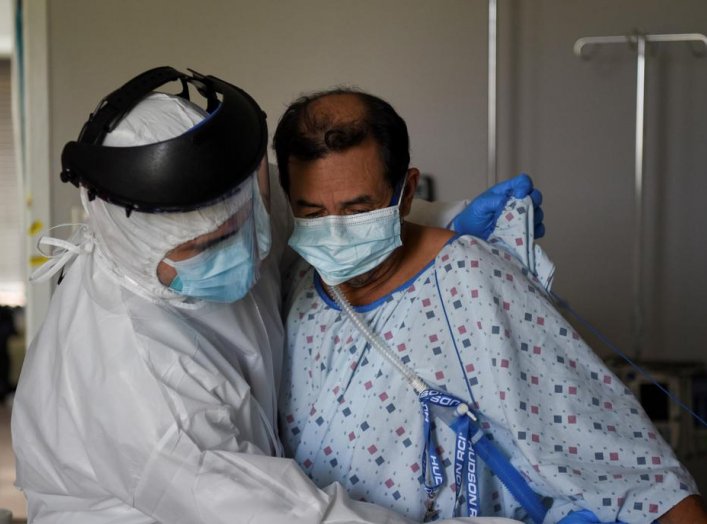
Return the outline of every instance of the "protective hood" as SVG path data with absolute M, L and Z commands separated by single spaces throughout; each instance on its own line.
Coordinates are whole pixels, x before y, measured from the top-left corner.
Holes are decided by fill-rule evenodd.
M 81 187 L 81 199 L 88 216 L 88 223 L 95 239 L 97 261 L 122 283 L 142 295 L 179 302 L 191 302 L 189 298 L 177 294 L 158 280 L 156 271 L 159 263 L 166 253 L 179 245 L 216 229 L 245 206 L 252 206 L 254 192 L 258 187 L 254 182 L 255 176 L 251 175 L 238 188 L 236 192 L 221 202 L 194 211 L 171 213 L 146 213 L 135 211 L 128 215 L 125 208 L 97 198 L 90 200 L 86 188 Z M 126 147 L 146 144 L 168 139 L 181 134 L 204 119 L 204 112 L 197 106 L 176 96 L 157 93 L 147 97 L 132 110 L 105 139 L 104 143 L 109 146 Z

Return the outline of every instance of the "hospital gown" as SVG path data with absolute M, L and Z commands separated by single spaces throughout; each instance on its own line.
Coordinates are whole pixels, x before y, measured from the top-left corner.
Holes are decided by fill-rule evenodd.
M 536 264 L 524 206 L 506 209 L 500 222 L 501 238 L 491 238 L 498 246 L 465 235 L 451 239 L 431 263 L 398 289 L 373 303 L 355 308 L 409 366 L 431 386 L 470 401 L 482 416 L 483 429 L 528 479 L 534 491 L 555 500 L 544 522 L 555 522 L 573 509 L 589 508 L 604 521 L 651 522 L 697 489 L 692 479 L 674 456 L 627 388 L 613 375 L 549 302 L 544 284 L 527 268 Z M 288 299 L 286 377 L 281 396 L 282 436 L 286 450 L 320 487 L 339 480 L 353 497 L 389 507 L 415 519 L 424 519 L 426 494 L 422 485 L 422 416 L 418 398 L 405 381 L 364 341 L 360 333 L 327 295 L 313 269 L 304 265 L 294 272 L 295 281 Z M 525 512 L 495 476 L 478 460 L 480 515 L 513 517 L 530 522 Z M 436 501 L 440 516 L 449 517 L 454 512 L 453 432 L 441 423 L 436 431 L 447 480 Z M 510 244 L 523 262 L 503 248 Z

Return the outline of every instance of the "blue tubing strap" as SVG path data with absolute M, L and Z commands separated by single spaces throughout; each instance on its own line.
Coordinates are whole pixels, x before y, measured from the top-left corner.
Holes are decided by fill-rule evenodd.
M 547 510 L 539 497 L 530 487 L 524 478 L 510 462 L 491 442 L 480 430 L 477 434 L 481 436 L 473 444 L 475 450 L 478 455 L 502 482 L 517 501 L 521 504 L 533 521 L 537 524 L 542 524 L 545 518 Z
M 435 450 L 434 435 L 430 426 L 430 405 L 437 405 L 448 413 L 453 409 L 455 413 L 454 418 L 440 417 L 457 435 L 457 448 L 455 452 L 455 470 L 463 468 L 456 467 L 460 449 L 460 439 L 466 443 L 465 447 L 473 451 L 464 462 L 474 461 L 474 454 L 478 455 L 505 486 L 520 505 L 524 508 L 535 524 L 542 524 L 547 513 L 547 510 L 541 499 L 530 487 L 525 479 L 511 463 L 486 436 L 477 423 L 478 419 L 468 405 L 456 397 L 444 391 L 426 389 L 419 394 L 423 415 L 423 424 L 426 443 L 422 458 L 423 468 L 427 469 L 427 459 L 434 460 L 437 465 L 439 461 Z M 439 478 L 433 475 L 435 482 L 425 485 L 428 493 L 435 492 L 441 487 L 444 479 L 443 469 L 437 468 Z M 469 516 L 476 516 L 476 493 L 470 494 L 470 498 L 467 502 Z

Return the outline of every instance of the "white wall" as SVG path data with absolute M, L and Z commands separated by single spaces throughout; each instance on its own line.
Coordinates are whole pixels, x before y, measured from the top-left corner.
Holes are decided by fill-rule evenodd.
M 271 134 L 285 106 L 301 93 L 342 84 L 354 84 L 390 100 L 409 123 L 414 161 L 424 172 L 446 175 L 440 194 L 443 198 L 480 191 L 485 185 L 486 71 L 486 5 L 485 1 L 451 0 L 432 2 L 425 0 L 360 0 L 353 2 L 323 0 L 198 2 L 179 0 L 100 2 L 88 0 L 53 0 L 50 4 L 53 166 L 58 166 L 61 144 L 74 138 L 93 106 L 103 95 L 133 75 L 149 67 L 168 64 L 180 68 L 189 67 L 227 79 L 252 93 L 267 113 Z M 66 202 L 76 196 L 71 186 L 56 184 L 53 201 L 55 221 L 67 218 Z
M 13 43 L 13 27 L 12 4 L 12 0 L 0 0 L 0 57 L 6 57 L 11 55 L 14 46 Z

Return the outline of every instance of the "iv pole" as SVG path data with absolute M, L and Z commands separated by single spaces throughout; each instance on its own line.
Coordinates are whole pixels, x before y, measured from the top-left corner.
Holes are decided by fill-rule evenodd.
M 699 33 L 671 34 L 643 34 L 638 32 L 632 35 L 616 36 L 595 36 L 579 38 L 574 45 L 574 53 L 581 58 L 589 58 L 583 50 L 588 46 L 606 44 L 628 44 L 635 48 L 637 52 L 635 155 L 635 173 L 634 177 L 635 191 L 635 212 L 636 232 L 634 244 L 633 307 L 632 319 L 633 351 L 636 358 L 640 357 L 644 332 L 644 302 L 642 282 L 644 246 L 643 241 L 644 228 L 643 219 L 643 184 L 644 138 L 646 47 L 646 43 L 683 42 L 701 42 L 707 49 L 707 36 Z
M 488 141 L 487 164 L 487 187 L 491 187 L 497 183 L 497 153 L 496 149 L 497 137 L 497 116 L 496 112 L 497 108 L 497 29 L 498 25 L 497 20 L 497 0 L 489 0 L 488 5 L 488 118 Z

